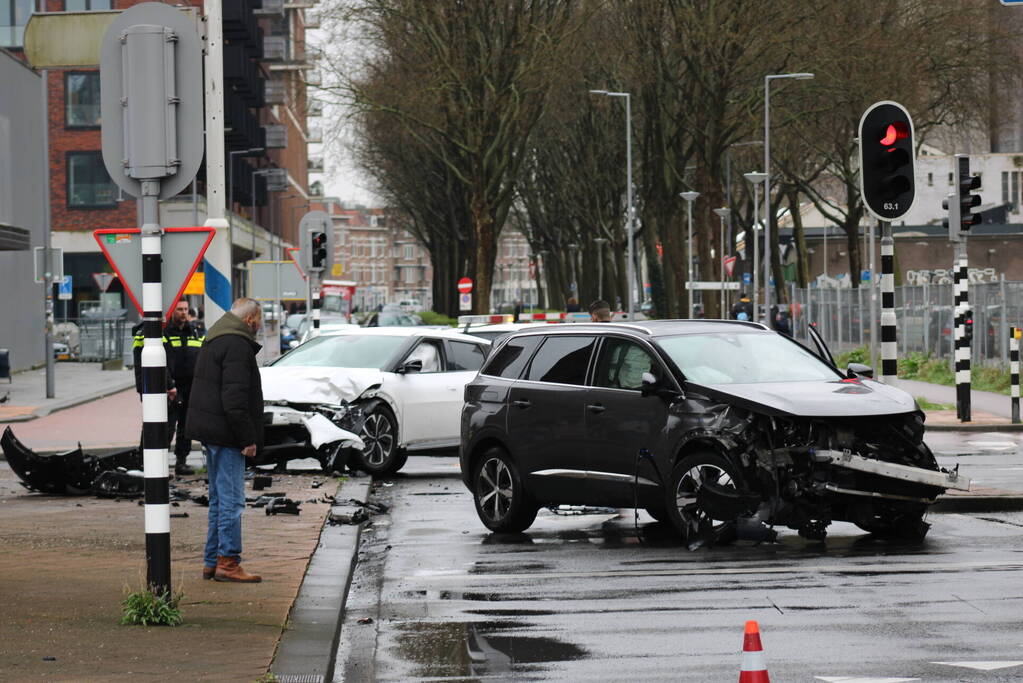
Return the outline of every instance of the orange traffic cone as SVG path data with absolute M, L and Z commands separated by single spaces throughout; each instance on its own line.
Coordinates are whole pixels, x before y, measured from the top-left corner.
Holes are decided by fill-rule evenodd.
M 744 635 L 743 656 L 739 679 L 739 683 L 769 683 L 769 677 L 763 652 L 758 623 L 752 620 L 746 622 Z

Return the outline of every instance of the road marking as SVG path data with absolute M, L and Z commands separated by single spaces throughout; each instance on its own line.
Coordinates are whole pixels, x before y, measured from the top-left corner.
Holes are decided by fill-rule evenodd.
M 829 683 L 903 683 L 922 680 L 918 678 L 907 678 L 861 677 L 839 676 L 835 677 L 815 676 L 817 680 L 825 681 Z
M 1023 661 L 965 661 L 961 662 L 930 662 L 935 664 L 973 669 L 987 671 L 1009 668 L 1023 665 Z
M 1000 441 L 967 441 L 968 444 L 975 447 L 984 448 L 995 450 L 1009 450 L 1017 448 L 1017 444 L 1014 442 Z
M 657 569 L 580 572 L 536 572 L 493 574 L 474 574 L 462 569 L 420 570 L 414 573 L 411 578 L 453 579 L 461 581 L 477 579 L 488 582 L 498 580 L 534 580 L 541 575 L 546 579 L 593 578 L 618 578 L 652 576 L 747 575 L 802 574 L 853 574 L 878 575 L 912 573 L 932 573 L 973 571 L 985 569 L 990 570 L 1017 571 L 1023 568 L 1019 561 L 998 561 L 994 562 L 972 562 L 933 564 L 919 563 L 844 565 L 804 565 L 781 567 L 719 567 L 703 569 Z

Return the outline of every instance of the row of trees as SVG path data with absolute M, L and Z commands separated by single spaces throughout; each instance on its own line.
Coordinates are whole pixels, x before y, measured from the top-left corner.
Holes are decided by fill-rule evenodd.
M 430 252 L 434 267 L 434 307 L 447 313 L 456 310 L 455 280 L 466 274 L 475 280 L 475 312 L 486 312 L 499 234 L 510 226 L 521 230 L 543 263 L 550 303 L 563 305 L 573 272 L 571 244 L 582 245 L 576 277 L 582 299 L 596 298 L 598 271 L 603 270 L 605 298 L 626 300 L 625 109 L 622 99 L 589 94 L 595 88 L 631 94 L 637 254 L 644 253 L 654 306 L 664 316 L 686 314 L 685 189 L 701 192 L 694 211 L 694 247 L 706 280 L 719 278 L 720 259 L 710 257 L 719 222 L 712 209 L 725 205 L 729 185 L 734 226 L 748 231 L 753 221 L 752 189 L 740 174 L 762 168 L 764 75 L 799 71 L 815 72 L 814 81 L 775 81 L 772 90 L 772 207 L 792 213 L 798 257 L 797 280 L 804 287 L 808 276 L 799 207 L 809 202 L 847 235 L 850 273 L 860 271 L 859 231 L 866 214 L 858 190 L 856 130 L 862 111 L 874 101 L 894 98 L 914 115 L 918 143 L 986 126 L 1000 92 L 1009 92 L 1019 61 L 1010 36 L 1017 17 L 993 0 L 493 0 L 350 0 L 329 10 L 325 89 L 349 110 L 358 134 L 352 152 L 380 194 Z M 772 267 L 777 283 L 784 280 L 775 243 Z M 718 316 L 716 296 L 707 298 L 707 315 Z M 596 238 L 607 239 L 607 248 L 597 249 Z

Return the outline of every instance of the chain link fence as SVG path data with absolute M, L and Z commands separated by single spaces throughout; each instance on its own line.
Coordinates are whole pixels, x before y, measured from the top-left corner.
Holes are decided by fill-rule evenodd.
M 107 311 L 101 313 L 90 311 L 86 317 L 62 319 L 54 324 L 54 339 L 58 356 L 64 355 L 67 359 L 85 362 L 98 362 L 121 359 L 126 366 L 133 364 L 131 324 L 124 316 L 123 310 L 119 313 Z
M 808 338 L 807 325 L 814 323 L 834 354 L 863 346 L 871 346 L 870 288 L 824 288 L 792 289 L 790 312 L 794 334 L 799 338 Z M 915 352 L 952 361 L 954 340 L 954 293 L 952 284 L 943 282 L 938 284 L 923 283 L 895 288 L 899 358 Z M 970 283 L 969 296 L 973 317 L 972 359 L 974 363 L 991 364 L 1008 364 L 1010 326 L 1023 326 L 1023 282 L 1003 281 Z M 876 289 L 875 330 L 880 330 L 880 292 Z M 879 355 L 879 344 L 873 344 L 874 354 Z

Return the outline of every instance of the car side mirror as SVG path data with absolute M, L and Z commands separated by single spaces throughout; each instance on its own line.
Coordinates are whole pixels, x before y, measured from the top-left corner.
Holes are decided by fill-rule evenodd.
M 682 393 L 667 387 L 652 373 L 648 372 L 643 372 L 641 378 L 641 396 L 646 396 L 655 395 L 667 400 L 673 401 L 684 397 Z
M 874 378 L 874 372 L 873 368 L 867 365 L 859 363 L 849 363 L 847 367 L 847 376 L 852 379 L 860 377 Z
M 413 372 L 421 372 L 423 367 L 423 361 L 417 359 L 407 361 L 400 366 L 397 371 L 400 374 L 405 374 Z

